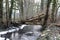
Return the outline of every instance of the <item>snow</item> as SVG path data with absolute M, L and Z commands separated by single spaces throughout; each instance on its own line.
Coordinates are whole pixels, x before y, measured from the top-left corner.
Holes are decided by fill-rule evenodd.
M 17 30 L 15 29 L 10 29 L 12 30 L 8 30 L 8 32 L 13 32 Z
M 28 33 L 34 33 L 32 32 L 25 32 Z
M 16 28 L 17 32 L 19 29 L 20 28 Z
M 19 28 L 14 28 L 16 29 L 5 30 L 7 31 L 2 31 L 1 30 L 0 35 L 7 34 L 9 32 L 14 32 L 19 30 Z
M 35 3 L 41 2 L 41 0 L 35 0 Z
M 0 36 L 0 40 L 4 40 L 6 39 L 1 37 Z M 8 38 L 6 40 L 10 40 Z
M 14 32 L 19 30 L 19 28 L 15 28 L 15 29 L 8 30 L 8 32 Z
M 22 29 L 26 26 L 28 25 L 23 24 L 25 25 L 23 25 L 19 28 Z
M 1 33 L 0 31 L 0 35 L 5 34 L 9 31 L 2 31 Z
M 33 25 L 31 26 L 35 29 L 33 29 L 34 31 L 32 32 L 27 32 L 21 36 L 21 40 L 35 40 L 39 37 L 40 33 L 41 32 L 36 31 L 37 30 L 41 28 L 43 26 L 39 25 Z M 27 26 L 31 27 L 28 25 L 22 24 L 24 25 L 22 25 L 18 27 L 12 28 L 7 28 L 9 29 L 5 31 L 1 31 L 0 34 L 0 35 L 3 34 L 7 34 L 9 32 L 14 32 L 20 30 L 18 29 L 22 29 Z M 14 33 L 12 33 L 12 38 L 11 36 L 12 40 L 20 40 L 20 39 L 19 35 L 21 35 L 16 32 L 14 37 Z M 29 36 L 25 34 L 27 34 L 31 33 L 29 34 L 33 33 L 33 35 Z M 0 37 L 0 40 L 5 40 L 5 38 Z M 9 40 L 8 38 L 7 40 Z

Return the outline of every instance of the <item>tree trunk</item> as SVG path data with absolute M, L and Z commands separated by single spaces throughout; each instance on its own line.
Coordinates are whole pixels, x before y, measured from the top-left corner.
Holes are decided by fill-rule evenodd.
M 21 14 L 20 12 L 21 23 L 24 21 L 23 12 L 23 0 L 20 0 L 20 6 Z
M 1 25 L 3 14 L 2 10 L 3 11 L 2 7 L 3 9 L 3 3 L 2 5 L 3 1 L 4 0 L 0 0 L 0 27 Z
M 11 16 L 13 9 L 12 11 L 13 8 L 14 0 L 11 0 L 11 5 L 9 13 L 9 19 L 11 22 Z
M 41 0 L 41 11 L 43 11 L 43 6 L 44 2 L 43 4 L 44 0 Z
M 57 0 L 53 0 L 52 8 L 52 12 L 51 15 L 52 21 L 50 22 L 54 23 L 55 21 L 55 13 L 57 5 L 55 4 L 57 4 L 56 1 Z
M 5 23 L 6 27 L 8 27 L 8 23 L 9 17 L 9 7 L 8 0 L 6 0 L 6 25 Z
M 47 7 L 45 16 L 44 21 L 42 25 L 43 26 L 41 30 L 42 31 L 44 31 L 47 26 L 47 22 L 48 18 L 49 9 L 51 1 L 52 0 L 47 0 Z

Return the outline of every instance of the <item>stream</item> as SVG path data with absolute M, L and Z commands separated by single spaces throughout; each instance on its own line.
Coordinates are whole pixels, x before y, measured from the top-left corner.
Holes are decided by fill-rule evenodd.
M 13 27 L 13 28 L 8 28 L 8 30 L 5 31 L 2 31 L 0 32 L 0 40 L 37 40 L 38 37 L 39 37 L 40 33 L 39 29 L 42 27 L 41 25 L 23 25 L 15 28 Z M 21 29 L 24 29 L 22 30 L 23 32 L 20 32 Z M 20 32 L 20 33 L 19 32 Z

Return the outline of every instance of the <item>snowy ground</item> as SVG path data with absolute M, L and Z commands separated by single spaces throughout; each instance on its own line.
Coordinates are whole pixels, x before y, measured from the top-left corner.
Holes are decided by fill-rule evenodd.
M 36 40 L 40 34 L 40 32 L 36 31 L 42 27 L 40 25 L 32 25 L 32 29 L 31 30 L 34 30 L 31 32 L 30 30 L 29 32 L 25 33 L 22 35 L 17 32 L 21 28 L 21 29 L 23 29 L 23 26 L 26 26 L 26 25 L 21 26 L 20 28 L 14 28 L 10 30 L 2 31 L 0 32 L 0 36 L 6 34 L 9 32 L 13 33 L 11 34 L 11 37 L 6 39 L 6 40 Z M 5 40 L 5 38 L 4 37 L 0 37 L 0 40 Z M 29 35 L 29 34 L 32 34 L 32 35 Z M 30 28 L 30 27 L 29 27 Z M 33 34 L 32 33 L 33 33 Z M 14 35 L 15 34 L 15 35 Z
M 11 36 L 12 37 L 6 38 L 6 40 L 37 40 L 38 37 L 39 39 L 40 40 L 45 40 L 47 36 L 49 36 L 49 40 L 60 40 L 60 27 L 52 26 L 47 28 L 47 30 L 46 30 L 41 34 L 42 33 L 38 30 L 43 26 L 39 25 L 29 25 L 25 26 L 27 25 L 21 25 L 23 26 L 19 26 L 19 28 L 14 28 L 14 27 L 5 31 L 0 31 L 0 40 L 5 40 L 5 38 L 6 37 L 1 37 L 1 35 L 3 35 L 9 33 L 7 32 L 12 33 Z M 28 32 L 24 33 L 22 34 L 24 35 L 19 34 L 19 29 L 25 29 L 23 30 Z M 31 29 L 33 31 L 30 31 Z M 29 31 L 27 31 L 28 29 Z M 8 35 L 4 35 L 6 36 Z M 14 34 L 15 34 L 15 35 L 14 36 Z
M 5 38 L 0 37 L 0 40 L 5 40 Z M 9 40 L 8 37 L 7 40 Z

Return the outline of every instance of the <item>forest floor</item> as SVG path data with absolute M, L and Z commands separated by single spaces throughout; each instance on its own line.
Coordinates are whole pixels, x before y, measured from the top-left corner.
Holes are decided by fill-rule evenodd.
M 45 28 L 47 29 L 42 32 L 42 33 L 37 31 L 29 32 L 27 32 L 22 35 L 17 32 L 13 33 L 12 34 L 10 38 L 8 39 L 7 37 L 7 40 L 11 39 L 12 40 L 60 40 L 60 27 L 56 26 L 53 25 L 53 26 Z M 0 40 L 6 40 L 2 37 L 0 37 Z M 38 27 L 37 25 L 36 28 Z M 0 32 L 0 34 L 1 34 L 1 33 Z M 15 35 L 14 36 L 14 34 L 15 34 Z

